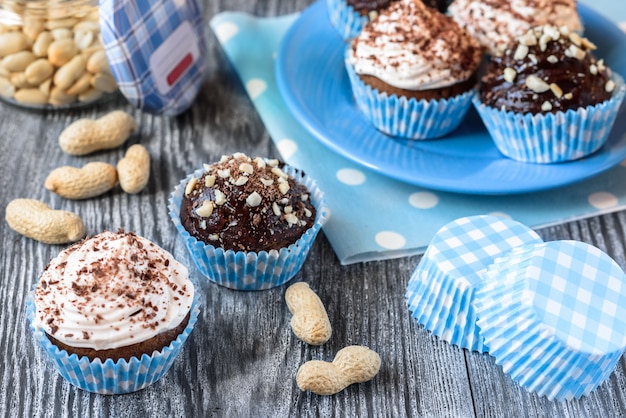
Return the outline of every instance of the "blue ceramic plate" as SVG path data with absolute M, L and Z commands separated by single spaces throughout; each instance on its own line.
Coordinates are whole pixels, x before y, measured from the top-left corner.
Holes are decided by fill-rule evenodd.
M 325 0 L 319 0 L 306 9 L 285 35 L 278 53 L 276 67 L 277 83 L 282 96 L 298 121 L 317 139 L 334 151 L 381 174 L 412 184 L 432 189 L 473 194 L 512 194 L 543 190 L 571 184 L 598 174 L 618 164 L 626 158 L 626 101 L 622 107 L 608 141 L 598 152 L 584 159 L 565 163 L 542 165 L 517 162 L 500 155 L 476 112 L 472 108 L 461 127 L 445 138 L 427 141 L 414 141 L 392 138 L 377 131 L 356 107 L 343 61 L 345 44 L 328 21 Z M 586 29 L 585 35 L 598 45 L 597 56 L 602 57 L 613 70 L 626 77 L 626 35 L 615 24 L 583 5 L 579 5 L 580 14 Z

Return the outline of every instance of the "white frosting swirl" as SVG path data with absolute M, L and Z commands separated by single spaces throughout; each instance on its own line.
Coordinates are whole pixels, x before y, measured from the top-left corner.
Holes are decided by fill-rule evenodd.
M 148 240 L 131 233 L 106 231 L 66 249 L 48 264 L 35 291 L 35 303 L 36 309 L 34 325 L 61 342 L 73 347 L 99 350 L 120 348 L 145 341 L 163 332 L 176 328 L 184 319 L 190 310 L 194 295 L 194 285 L 189 281 L 187 268 L 175 260 L 171 254 Z
M 448 17 L 426 6 L 420 0 L 399 0 L 381 12 L 377 18 L 367 24 L 359 35 L 352 42 L 348 60 L 358 74 L 374 76 L 394 87 L 410 90 L 428 90 L 450 86 L 467 80 L 474 74 L 481 59 L 481 51 L 477 42 Z
M 576 7 L 576 0 L 455 0 L 448 9 L 449 14 L 477 40 L 491 55 L 499 55 L 520 36 L 532 27 L 550 24 L 558 27 L 565 26 L 571 31 L 580 31 L 582 27 Z

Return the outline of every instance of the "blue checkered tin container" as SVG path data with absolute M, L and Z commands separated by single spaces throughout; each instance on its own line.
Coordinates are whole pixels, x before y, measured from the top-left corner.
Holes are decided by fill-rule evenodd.
M 343 39 L 347 41 L 357 36 L 361 31 L 363 27 L 367 24 L 369 20 L 368 16 L 362 16 L 349 5 L 346 0 L 325 0 L 329 18 L 332 26 L 336 29 L 338 33 Z
M 35 339 L 63 378 L 71 384 L 85 391 L 101 394 L 110 395 L 126 394 L 141 390 L 161 379 L 168 371 L 183 348 L 198 319 L 200 306 L 198 287 L 194 284 L 196 290 L 192 304 L 189 321 L 183 332 L 173 341 L 159 352 L 155 351 L 151 355 L 143 354 L 141 358 L 133 357 L 128 361 L 124 359 L 114 360 L 108 359 L 103 362 L 99 359 L 91 361 L 86 357 L 79 357 L 75 354 L 69 355 L 66 350 L 61 350 L 48 339 L 44 331 L 36 328 L 33 324 L 36 309 L 34 302 L 34 288 L 27 298 L 26 313 L 28 322 Z
M 473 305 L 476 289 L 481 280 L 480 272 L 484 270 L 498 257 L 516 247 L 532 243 L 542 243 L 541 238 L 529 228 L 513 220 L 489 215 L 482 215 L 457 219 L 442 227 L 435 235 L 411 277 L 406 290 L 406 299 L 413 318 L 434 334 L 445 341 L 463 348 L 480 352 L 486 352 L 487 348 L 476 324 L 477 315 Z
M 192 103 L 199 91 L 206 71 L 206 50 L 205 28 L 202 10 L 197 0 L 179 1 L 170 0 L 146 1 L 99 1 L 101 35 L 110 66 L 120 91 L 133 106 L 155 114 L 176 115 L 186 110 Z
M 440 138 L 454 131 L 462 122 L 472 104 L 472 100 L 476 95 L 477 90 L 473 89 L 452 98 L 435 100 L 419 100 L 382 93 L 363 82 L 356 73 L 353 65 L 348 62 L 349 46 L 345 53 L 345 65 L 357 106 L 364 115 L 380 131 L 391 136 L 416 140 L 423 140 Z
M 477 96 L 473 98 L 473 102 L 497 148 L 505 156 L 518 161 L 532 163 L 555 163 L 580 159 L 593 153 L 602 147 L 607 141 L 625 95 L 626 87 L 621 76 L 613 72 L 612 78 L 616 85 L 611 99 L 596 105 L 564 112 L 542 114 L 518 113 L 497 109 L 483 104 Z
M 181 223 L 180 216 L 180 209 L 184 195 L 185 186 L 193 176 L 197 178 L 204 173 L 204 169 L 200 169 L 188 176 L 177 185 L 170 197 L 168 206 L 170 218 L 184 242 L 196 266 L 201 274 L 217 284 L 231 289 L 252 291 L 269 289 L 283 284 L 290 280 L 301 268 L 317 235 L 329 216 L 329 210 L 325 202 L 323 193 L 312 178 L 302 174 L 298 169 L 285 164 L 283 171 L 308 188 L 311 201 L 316 210 L 315 224 L 305 232 L 302 237 L 288 247 L 268 251 L 252 252 L 225 250 L 205 243 L 190 235 Z
M 588 394 L 608 378 L 626 348 L 626 276 L 616 262 L 598 248 L 579 241 L 554 241 L 541 244 L 532 244 L 515 249 L 495 261 L 482 275 L 482 280 L 476 293 L 475 306 L 479 317 L 478 324 L 495 360 L 520 386 L 550 399 L 567 400 Z

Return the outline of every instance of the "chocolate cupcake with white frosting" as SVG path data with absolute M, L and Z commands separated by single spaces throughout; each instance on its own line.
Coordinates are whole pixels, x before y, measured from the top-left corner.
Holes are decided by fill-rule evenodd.
M 622 78 L 610 70 L 603 60 L 595 56 L 595 44 L 564 27 L 558 28 L 551 25 L 543 25 L 530 29 L 508 48 L 502 56 L 492 57 L 486 74 L 483 78 L 479 96 L 475 100 L 475 104 L 487 128 L 499 150 L 506 156 L 523 162 L 548 163 L 575 160 L 591 154 L 600 148 L 607 140 L 624 96 L 624 87 Z
M 346 52 L 346 67 L 358 107 L 378 129 L 389 135 L 413 139 L 427 139 L 441 137 L 454 130 L 461 122 L 471 104 L 477 81 L 476 75 L 482 56 L 481 48 L 471 36 L 450 18 L 416 0 L 400 0 L 386 9 L 363 29 L 359 36 L 352 40 Z
M 529 28 L 549 24 L 559 27 L 565 27 L 570 31 L 582 32 L 582 26 L 576 6 L 576 0 L 454 0 L 449 7 L 448 12 L 458 24 L 467 30 L 484 48 L 489 55 L 501 55 L 516 38 L 526 33 Z
M 161 378 L 170 367 L 196 322 L 199 311 L 193 284 L 189 279 L 187 269 L 163 249 L 146 239 L 120 230 L 116 232 L 106 231 L 75 244 L 63 251 L 46 266 L 27 309 L 35 336 L 61 373 L 71 383 L 86 391 L 108 394 L 127 393 L 142 389 Z

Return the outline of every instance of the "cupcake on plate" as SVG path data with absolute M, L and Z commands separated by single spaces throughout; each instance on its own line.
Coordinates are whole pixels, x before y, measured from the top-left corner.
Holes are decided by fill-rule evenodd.
M 160 379 L 169 369 L 195 325 L 199 311 L 198 302 L 186 268 L 175 260 L 169 253 L 147 239 L 121 230 L 117 232 L 106 231 L 77 243 L 64 250 L 47 265 L 28 303 L 27 314 L 36 339 L 65 379 L 83 390 L 104 394 L 121 394 L 140 390 Z
M 481 49 L 476 40 L 450 18 L 416 0 L 401 0 L 394 3 L 364 27 L 360 35 L 352 40 L 346 51 L 346 67 L 357 105 L 376 128 L 388 135 L 412 139 L 428 139 L 444 136 L 458 127 L 471 104 L 471 100 L 475 93 L 477 70 L 481 60 Z
M 529 29 L 536 26 L 551 24 L 558 27 L 565 26 L 571 31 L 582 31 L 582 27 L 576 6 L 576 0 L 454 0 L 448 9 L 449 13 L 457 23 L 468 31 L 484 47 L 486 52 L 492 55 L 501 55 L 517 37 L 522 35 Z
M 591 154 L 600 148 L 606 141 L 624 97 L 625 88 L 621 77 L 609 69 L 602 59 L 597 59 L 593 52 L 596 48 L 592 42 L 563 27 L 545 25 L 530 29 L 508 48 L 502 56 L 493 57 L 481 84 L 479 96 L 475 98 L 474 103 L 497 147 L 506 156 L 523 162 L 548 163 L 576 160 Z
M 327 213 L 322 194 L 314 181 L 299 170 L 272 159 L 252 158 L 242 153 L 236 153 L 231 156 L 223 156 L 219 162 L 206 165 L 183 180 L 172 193 L 169 206 L 171 218 L 201 273 L 216 283 L 231 288 L 245 290 L 259 290 L 278 286 L 293 277 L 301 267 L 316 236 L 326 219 Z
M 331 25 L 336 29 L 339 34 L 344 40 L 348 40 L 358 35 L 362 29 L 368 22 L 376 17 L 385 8 L 397 0 L 326 0 L 326 4 Z

